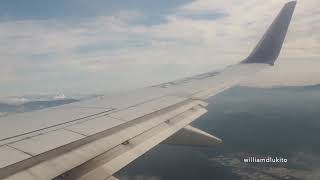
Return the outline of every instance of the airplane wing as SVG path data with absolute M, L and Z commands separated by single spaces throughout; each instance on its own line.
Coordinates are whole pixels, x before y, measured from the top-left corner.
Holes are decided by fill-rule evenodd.
M 0 118 L 0 179 L 15 180 L 70 179 L 116 179 L 113 174 L 161 142 L 173 144 L 200 146 L 213 146 L 222 142 L 221 139 L 188 125 L 200 116 L 207 112 L 205 100 L 237 84 L 244 79 L 253 76 L 258 72 L 274 64 L 280 52 L 296 3 L 294 0 L 285 5 L 253 51 L 247 58 L 238 64 L 230 66 L 219 72 L 210 72 L 174 81 L 140 89 L 134 91 L 111 96 L 107 95 L 92 99 L 22 114 L 18 114 Z

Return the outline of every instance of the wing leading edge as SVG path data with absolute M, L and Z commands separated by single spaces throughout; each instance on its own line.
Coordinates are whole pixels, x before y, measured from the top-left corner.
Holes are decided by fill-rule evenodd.
M 278 57 L 297 1 L 292 1 L 285 5 L 250 55 L 239 64 L 229 67 L 221 72 L 211 72 L 138 90 L 130 93 L 113 96 L 100 97 L 95 99 L 34 112 L 0 118 L 0 179 L 14 180 L 65 179 L 114 179 L 113 174 L 161 142 L 172 144 L 185 145 L 210 146 L 222 143 L 221 139 L 188 125 L 208 110 L 204 108 L 208 105 L 204 102 L 207 98 L 227 89 L 238 83 L 243 79 L 247 78 L 273 64 Z M 18 123 L 24 120 L 31 123 L 21 127 Z

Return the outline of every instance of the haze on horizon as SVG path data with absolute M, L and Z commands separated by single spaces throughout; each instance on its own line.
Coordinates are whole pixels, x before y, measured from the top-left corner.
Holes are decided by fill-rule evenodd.
M 229 1 L 195 0 L 154 1 L 142 0 L 134 2 L 130 1 L 100 0 L 86 1 L 64 0 L 50 1 L 33 0 L 24 2 L 14 0 L 0 2 L 0 55 L 1 59 L 0 74 L 0 97 L 15 95 L 62 92 L 82 94 L 122 91 L 154 84 L 224 67 L 238 62 L 245 58 L 256 44 L 286 0 L 233 0 Z M 295 13 L 281 54 L 275 66 L 266 73 L 262 73 L 256 78 L 244 84 L 251 86 L 293 85 L 316 84 L 320 83 L 320 50 L 320 23 L 320 12 L 317 8 L 320 4 L 318 0 L 300 0 L 297 5 Z

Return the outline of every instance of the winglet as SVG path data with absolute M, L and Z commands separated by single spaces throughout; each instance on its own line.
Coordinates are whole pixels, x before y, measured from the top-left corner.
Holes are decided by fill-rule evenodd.
M 251 53 L 246 59 L 241 62 L 243 63 L 262 63 L 267 64 L 274 65 L 274 63 L 278 57 L 289 26 L 294 10 L 296 5 L 296 1 L 293 1 L 286 3 L 278 15 L 268 29 L 262 38 Z

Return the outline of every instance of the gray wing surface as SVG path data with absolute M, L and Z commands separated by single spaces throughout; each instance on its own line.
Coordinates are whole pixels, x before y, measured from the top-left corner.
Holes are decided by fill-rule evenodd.
M 107 95 L 88 100 L 27 113 L 18 114 L 6 117 L 0 118 L 0 179 L 17 180 L 68 179 L 116 179 L 113 174 L 155 146 L 160 143 L 201 146 L 212 146 L 221 143 L 220 139 L 188 125 L 193 121 L 207 112 L 205 100 L 237 84 L 243 80 L 270 66 L 278 56 L 279 52 L 293 12 L 295 2 L 289 2 L 282 10 L 248 59 L 236 65 L 230 66 L 219 72 L 210 72 L 170 82 L 152 86 L 125 93 L 114 95 Z M 277 44 L 273 54 L 267 57 L 264 49 L 271 47 L 273 43 Z

